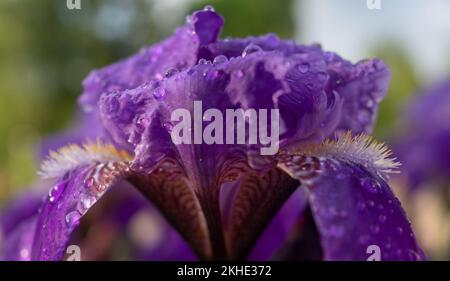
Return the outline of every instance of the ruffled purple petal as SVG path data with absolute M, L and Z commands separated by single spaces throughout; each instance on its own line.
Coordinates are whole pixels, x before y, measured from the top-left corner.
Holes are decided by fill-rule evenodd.
M 307 187 L 309 195 L 309 201 L 320 236 L 324 260 L 368 260 L 372 252 L 371 247 L 379 247 L 382 260 L 421 260 L 426 259 L 417 243 L 410 224 L 403 210 L 399 201 L 392 192 L 387 183 L 380 177 L 371 173 L 363 166 L 349 162 L 322 158 L 294 156 L 285 162 L 285 169 L 295 177 L 303 181 L 303 186 Z
M 344 105 L 340 116 L 333 116 L 334 120 L 340 120 L 338 129 L 343 131 L 350 130 L 356 133 L 371 133 L 378 110 L 378 105 L 385 96 L 390 80 L 390 72 L 385 64 L 378 59 L 366 60 L 353 64 L 343 59 L 335 53 L 323 51 L 319 45 L 297 45 L 293 40 L 281 40 L 274 33 L 257 37 L 251 37 L 240 39 L 227 39 L 205 46 L 201 52 L 203 58 L 210 59 L 223 54 L 229 58 L 241 56 L 247 47 L 255 45 L 266 51 L 276 50 L 289 57 L 300 56 L 305 60 L 297 65 L 300 71 L 293 75 L 294 81 L 290 86 L 299 87 L 304 97 L 308 90 L 323 90 L 329 98 L 328 103 L 334 103 L 333 94 L 335 91 L 343 101 Z M 302 110 L 297 110 L 297 114 L 304 114 Z M 292 113 L 292 110 L 285 113 Z
M 105 92 L 117 91 L 134 88 L 146 82 L 162 79 L 168 70 L 180 70 L 193 65 L 197 62 L 197 54 L 201 45 L 207 44 L 215 41 L 219 35 L 223 20 L 221 16 L 214 12 L 209 10 L 204 10 L 193 13 L 185 25 L 177 29 L 173 35 L 162 42 L 150 47 L 143 47 L 140 52 L 128 58 L 99 70 L 93 71 L 83 82 L 84 91 L 79 100 L 80 104 L 87 110 L 95 108 L 100 95 Z

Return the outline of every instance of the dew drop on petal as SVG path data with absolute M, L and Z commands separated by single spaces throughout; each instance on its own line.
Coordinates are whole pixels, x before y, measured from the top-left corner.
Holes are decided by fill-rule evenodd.
M 51 203 L 53 203 L 57 202 L 57 201 L 66 187 L 68 182 L 67 181 L 63 181 L 58 183 L 49 191 L 49 199 Z
M 205 6 L 203 10 L 205 11 L 209 11 L 214 12 L 215 10 L 213 6 L 209 5 L 208 5 L 206 6 Z
M 87 178 L 84 182 L 84 184 L 86 188 L 90 188 L 94 186 L 95 181 L 93 177 L 91 177 Z
M 88 210 L 96 201 L 96 200 L 95 196 L 86 194 L 82 194 L 80 199 L 81 205 L 83 211 Z
M 242 57 L 245 57 L 250 54 L 256 52 L 262 51 L 261 47 L 255 44 L 249 44 L 244 50 L 242 54 Z
M 377 224 L 373 224 L 375 225 L 371 225 L 370 228 L 369 226 L 371 233 L 375 234 L 379 233 L 380 229 L 380 228 Z
M 387 217 L 386 215 L 382 214 L 380 214 L 378 218 L 381 223 L 384 223 L 386 221 Z
M 177 73 L 178 73 L 178 70 L 174 68 L 171 68 L 167 70 L 165 74 L 166 79 L 167 78 L 171 77 Z
M 166 90 L 162 87 L 158 87 L 154 89 L 153 96 L 158 100 L 163 99 L 166 95 Z
M 171 122 L 167 122 L 163 124 L 163 127 L 170 132 L 171 130 L 172 132 L 173 127 L 174 127 L 172 123 Z
M 337 237 L 342 237 L 344 234 L 344 228 L 340 225 L 333 225 L 332 227 L 331 225 L 330 231 L 330 235 Z
M 77 211 L 70 211 L 65 217 L 66 224 L 70 227 L 74 226 L 78 224 L 81 217 L 80 213 Z
M 323 81 L 322 82 L 327 80 L 328 78 L 328 74 L 325 72 L 319 72 L 317 75 L 319 81 Z
M 224 55 L 218 55 L 220 56 L 216 56 L 213 61 L 214 64 L 220 64 L 224 63 L 228 61 L 227 57 Z
M 237 78 L 241 78 L 245 75 L 244 74 L 242 70 L 237 70 L 233 71 L 232 75 Z
M 198 62 L 199 65 L 205 65 L 210 63 L 210 61 L 202 58 L 202 60 L 201 58 Z
M 380 187 L 379 183 L 375 180 L 371 178 L 362 178 L 360 181 L 361 186 L 365 189 L 371 193 L 375 194 L 379 192 Z
M 308 72 L 310 67 L 309 63 L 301 63 L 297 65 L 297 69 L 300 73 L 304 73 Z
M 367 109 L 363 109 L 358 112 L 357 117 L 360 122 L 364 122 L 365 123 L 369 122 L 371 118 L 371 114 L 370 111 L 366 110 Z
M 20 257 L 23 259 L 27 259 L 29 258 L 29 254 L 30 254 L 28 249 L 24 248 L 20 250 Z
M 374 104 L 374 102 L 372 98 L 366 95 L 362 95 L 364 96 L 361 96 L 360 101 L 362 105 L 368 108 L 373 108 Z

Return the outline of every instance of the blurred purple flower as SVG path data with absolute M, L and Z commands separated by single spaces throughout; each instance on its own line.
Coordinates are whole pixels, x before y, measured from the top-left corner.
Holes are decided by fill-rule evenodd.
M 224 20 L 212 8 L 206 8 L 195 13 L 169 38 L 126 59 L 91 73 L 83 82 L 84 90 L 79 101 L 88 116 L 73 136 L 76 143 L 85 137 L 98 137 L 98 142 L 66 146 L 50 154 L 41 171 L 43 178 L 58 178 L 36 215 L 28 250 L 32 260 L 58 260 L 62 258 L 72 234 L 79 226 L 81 219 L 102 196 L 120 181 L 127 180 L 153 203 L 179 232 L 201 259 L 267 259 L 281 249 L 274 257 L 280 259 L 366 260 L 369 256 L 367 250 L 370 245 L 379 246 L 382 260 L 415 260 L 424 258 L 401 206 L 387 184 L 388 173 L 397 167 L 386 147 L 363 134 L 371 133 L 379 104 L 386 93 L 390 78 L 389 70 L 381 60 L 366 60 L 353 64 L 330 52 L 324 52 L 319 45 L 304 46 L 279 38 L 273 34 L 242 39 L 217 39 Z M 173 109 L 184 108 L 192 112 L 194 100 L 202 101 L 204 109 L 279 109 L 281 117 L 280 152 L 273 156 L 259 156 L 251 145 L 240 144 L 173 144 L 170 135 L 173 125 L 170 116 Z M 311 248 L 307 241 L 315 241 L 317 248 Z M 294 233 L 286 230 L 296 224 Z M 162 244 L 168 246 L 172 243 L 168 240 Z M 90 133 L 82 135 L 85 127 Z
M 413 189 L 426 182 L 448 182 L 450 179 L 450 118 L 450 80 L 446 80 L 432 85 L 423 90 L 408 107 L 406 117 L 403 123 L 403 127 L 402 136 L 397 139 L 394 148 L 403 165 L 402 168 L 402 173 L 408 180 L 408 185 Z

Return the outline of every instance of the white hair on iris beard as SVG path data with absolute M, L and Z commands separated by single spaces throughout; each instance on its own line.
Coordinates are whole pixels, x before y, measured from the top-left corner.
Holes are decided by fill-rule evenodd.
M 316 144 L 306 144 L 296 148 L 295 149 L 294 153 L 300 155 L 330 158 L 353 163 L 358 164 L 364 167 L 385 179 L 389 179 L 389 174 L 395 173 L 399 173 L 398 169 L 401 164 L 392 156 L 392 152 L 386 144 L 378 141 L 370 136 L 362 134 L 354 136 L 349 131 L 333 139 L 327 139 L 320 143 Z
M 82 145 L 70 144 L 61 148 L 56 151 L 50 151 L 48 158 L 43 162 L 38 173 L 41 178 L 45 179 L 62 177 L 67 172 L 81 166 L 97 163 L 120 162 L 132 161 L 132 156 L 125 151 L 117 149 L 113 144 L 106 144 L 99 140 L 95 142 L 88 142 Z

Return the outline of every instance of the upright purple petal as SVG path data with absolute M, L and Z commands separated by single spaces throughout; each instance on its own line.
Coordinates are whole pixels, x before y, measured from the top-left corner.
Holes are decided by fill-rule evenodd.
M 197 63 L 197 54 L 200 46 L 213 42 L 217 39 L 224 21 L 219 14 L 209 10 L 204 10 L 193 13 L 185 25 L 177 29 L 173 35 L 162 42 L 152 46 L 142 48 L 140 52 L 128 58 L 101 69 L 93 71 L 83 82 L 84 91 L 79 100 L 82 106 L 88 110 L 96 107 L 96 103 L 102 93 L 135 88 L 143 83 L 162 79 L 169 69 L 181 70 L 187 67 L 191 67 Z

